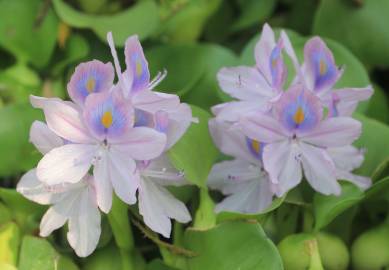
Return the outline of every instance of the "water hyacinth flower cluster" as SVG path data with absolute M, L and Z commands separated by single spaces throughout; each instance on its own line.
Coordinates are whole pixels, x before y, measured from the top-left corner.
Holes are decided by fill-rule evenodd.
M 230 211 L 248 213 L 258 213 L 269 207 L 274 196 L 281 197 L 301 182 L 304 177 L 315 191 L 328 195 L 341 193 L 341 187 L 338 180 L 350 181 L 364 190 L 370 185 L 371 179 L 351 173 L 363 163 L 363 152 L 351 145 L 361 134 L 361 123 L 351 117 L 360 101 L 367 100 L 373 93 L 371 86 L 363 88 L 348 88 L 336 89 L 335 85 L 342 75 L 344 69 L 338 67 L 332 54 L 324 42 L 318 37 L 314 37 L 307 41 L 304 48 L 304 62 L 300 65 L 287 34 L 282 31 L 278 40 L 270 27 L 265 25 L 260 39 L 255 48 L 255 66 L 245 66 L 222 68 L 217 76 L 221 89 L 236 100 L 217 105 L 212 108 L 215 117 L 209 121 L 209 128 L 215 143 L 223 153 L 234 158 L 214 165 L 209 178 L 209 186 L 222 192 L 227 197 L 216 206 L 216 211 Z M 290 58 L 294 70 L 287 69 L 286 57 Z M 288 84 L 288 74 L 290 70 L 293 76 Z
M 96 60 L 80 64 L 75 70 L 67 86 L 68 94 L 72 101 L 64 101 L 57 98 L 47 98 L 31 96 L 31 103 L 35 107 L 43 110 L 46 123 L 38 121 L 33 123 L 30 133 L 30 140 L 43 155 L 36 168 L 26 173 L 17 186 L 17 190 L 27 198 L 40 204 L 51 205 L 40 223 L 40 236 L 47 236 L 53 231 L 68 223 L 67 240 L 78 256 L 89 256 L 97 246 L 101 231 L 100 225 L 101 217 L 100 212 L 109 213 L 112 206 L 113 194 L 129 205 L 139 202 L 139 211 L 150 228 L 166 237 L 171 235 L 171 218 L 184 223 L 192 220 L 185 205 L 168 192 L 165 186 L 186 184 L 183 173 L 176 170 L 170 163 L 165 153 L 179 140 L 193 121 L 190 107 L 179 100 L 178 96 L 152 91 L 155 86 L 163 79 L 166 73 L 159 73 L 154 80 L 150 80 L 148 64 L 137 36 L 132 36 L 127 39 L 124 49 L 126 68 L 122 73 L 111 33 L 107 36 L 114 61 L 114 65 Z M 115 69 L 118 77 L 115 84 Z

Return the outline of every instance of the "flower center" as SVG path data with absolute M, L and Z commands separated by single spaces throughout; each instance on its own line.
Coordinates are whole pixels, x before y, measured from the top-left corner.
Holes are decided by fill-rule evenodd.
M 136 72 L 137 76 L 138 76 L 142 75 L 142 65 L 141 61 L 138 60 L 136 63 Z
M 86 84 L 86 88 L 89 93 L 92 93 L 94 91 L 96 84 L 96 82 L 94 78 L 92 77 L 91 77 L 87 80 Z
M 298 125 L 302 123 L 304 121 L 305 117 L 305 115 L 303 109 L 300 107 L 299 106 L 293 117 L 294 122 Z
M 319 73 L 320 75 L 324 75 L 327 71 L 327 67 L 326 63 L 324 59 L 321 59 L 319 63 Z
M 112 124 L 113 123 L 113 119 L 112 112 L 110 111 L 106 111 L 101 118 L 101 122 L 104 127 L 108 129 Z

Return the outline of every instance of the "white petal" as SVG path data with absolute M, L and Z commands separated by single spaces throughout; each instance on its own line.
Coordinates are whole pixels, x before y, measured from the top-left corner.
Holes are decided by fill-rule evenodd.
M 168 116 L 169 114 L 169 123 L 167 133 L 166 135 L 167 137 L 166 149 L 168 149 L 174 145 L 184 134 L 192 123 L 192 113 L 191 109 L 189 105 L 184 103 L 180 103 L 174 110 L 169 111 Z
M 57 101 L 53 101 L 44 106 L 44 112 L 47 124 L 49 128 L 53 131 L 59 136 L 71 142 L 76 143 L 93 143 L 94 141 L 86 127 L 83 122 L 81 112 L 73 107 L 64 102 Z
M 275 38 L 274 33 L 270 26 L 266 23 L 263 27 L 260 39 L 256 45 L 255 48 L 255 57 L 257 65 L 261 71 L 265 75 L 266 79 L 270 82 L 272 77 L 271 76 L 271 72 L 269 66 L 269 61 L 271 54 L 272 51 L 276 44 L 275 42 Z
M 151 91 L 149 90 L 145 90 L 137 93 L 132 97 L 132 102 L 135 108 L 143 110 L 154 114 L 158 111 L 172 111 L 176 109 L 180 104 L 179 96 L 170 94 Z
M 223 91 L 235 98 L 242 100 L 255 101 L 260 103 L 269 100 L 275 94 L 264 77 L 256 68 L 252 67 L 242 66 L 238 66 L 240 67 L 223 68 L 218 72 L 217 77 L 220 87 Z
M 181 186 L 189 183 L 185 178 L 183 173 L 179 172 L 176 168 L 173 167 L 167 155 L 165 154 L 160 157 L 156 159 L 150 161 L 150 163 L 147 168 L 141 171 L 141 174 L 146 177 L 158 184 L 164 186 Z
M 136 192 L 139 186 L 139 178 L 138 173 L 136 170 L 136 162 L 127 155 L 112 148 L 109 154 L 109 177 L 112 183 L 113 188 L 115 192 L 120 199 L 128 204 L 132 204 L 136 203 Z
M 103 152 L 100 157 L 100 159 L 96 161 L 93 172 L 95 189 L 96 189 L 96 196 L 97 204 L 102 212 L 107 213 L 109 212 L 112 206 L 112 194 L 113 190 L 112 183 L 112 179 L 110 179 L 109 168 L 109 160 L 106 152 Z
M 157 157 L 161 154 L 165 147 L 166 143 L 166 135 L 151 128 L 143 127 L 136 127 L 131 129 L 130 129 L 126 136 L 125 140 L 119 143 L 112 146 L 116 148 L 118 152 L 119 151 L 126 153 L 131 157 L 137 160 L 148 160 L 153 159 Z
M 143 217 L 146 224 L 149 227 L 154 231 L 163 235 L 164 237 L 169 238 L 171 231 L 171 223 L 170 218 L 176 219 L 178 221 L 184 223 L 189 222 L 191 219 L 190 215 L 185 205 L 174 197 L 163 187 L 158 185 L 147 179 L 142 178 L 139 193 L 139 209 L 140 213 Z
M 351 145 L 346 146 L 329 148 L 328 147 L 327 151 L 331 158 L 334 162 L 336 167 L 342 170 L 350 171 L 360 167 L 364 160 L 363 151 L 362 151 Z
M 231 195 L 227 196 L 224 200 L 216 205 L 215 210 L 216 212 L 220 212 L 224 211 L 244 213 L 251 214 L 259 213 L 263 211 L 271 205 L 273 194 L 270 187 L 270 181 L 264 177 L 257 177 L 257 178 L 242 183 L 238 183 L 234 185 L 234 190 L 231 190 Z
M 337 117 L 333 118 L 330 118 L 323 121 L 313 130 L 304 134 L 298 136 L 305 142 L 319 146 L 324 147 L 335 147 L 347 145 L 351 144 L 355 140 L 360 136 L 361 132 L 361 123 L 358 121 L 348 117 Z
M 371 178 L 362 176 L 356 175 L 347 171 L 345 171 L 337 170 L 336 173 L 337 179 L 341 179 L 352 183 L 357 186 L 362 190 L 366 190 L 367 189 L 371 186 L 372 182 Z
M 210 188 L 219 190 L 225 194 L 229 194 L 233 193 L 235 186 L 243 183 L 244 182 L 253 180 L 262 176 L 261 168 L 259 166 L 255 166 L 244 160 L 236 159 L 229 161 L 223 161 L 214 165 L 208 177 L 208 185 Z
M 255 101 L 231 101 L 233 102 L 222 103 L 212 107 L 212 112 L 217 116 L 215 117 L 219 120 L 234 122 L 238 121 L 242 117 L 252 114 L 256 112 L 267 112 L 270 108 L 270 103 L 264 102 L 259 103 Z
M 67 220 L 68 216 L 63 214 L 63 213 L 57 211 L 54 207 L 50 207 L 44 215 L 41 221 L 40 226 L 40 236 L 45 237 L 46 237 L 51 234 L 51 232 L 63 226 Z
M 45 154 L 54 148 L 61 146 L 64 144 L 63 140 L 59 137 L 52 131 L 50 130 L 44 122 L 38 121 L 34 121 L 31 127 L 30 132 L 30 140 L 39 151 L 43 154 Z
M 319 148 L 305 143 L 300 143 L 300 148 L 302 152 L 302 156 L 301 158 L 305 176 L 307 180 L 313 188 L 317 191 L 326 195 L 333 194 L 338 196 L 341 192 L 341 188 L 336 178 L 336 171 L 335 166 L 333 162 L 325 150 Z
M 254 164 L 258 164 L 259 160 L 252 155 L 247 145 L 246 138 L 240 129 L 234 127 L 230 124 L 226 122 L 215 119 L 211 119 L 209 122 L 209 130 L 211 134 L 213 140 L 215 144 L 219 149 L 219 150 L 225 154 L 245 160 Z
M 100 223 L 101 219 L 100 213 L 95 202 L 94 201 L 93 196 L 94 196 L 90 187 L 88 187 L 80 194 L 75 210 L 69 220 L 69 230 L 67 234 L 67 238 L 71 247 L 75 250 L 76 254 L 81 257 L 85 257 L 89 255 L 94 251 L 97 246 L 100 237 L 101 231 Z
M 72 144 L 69 144 L 53 149 L 42 158 L 37 167 L 37 176 L 40 181 L 50 185 L 66 182 L 74 183 L 80 181 L 82 177 L 84 177 L 90 168 L 93 157 L 94 158 L 96 147 L 92 145 Z
M 263 114 L 253 114 L 253 115 L 241 119 L 239 123 L 242 130 L 245 135 L 260 142 L 271 143 L 284 140 L 288 135 L 287 131 L 283 127 L 276 119 L 267 115 Z
M 270 178 L 273 183 L 277 185 L 277 195 L 281 196 L 301 182 L 302 176 L 301 164 L 300 159 L 301 153 L 298 146 L 294 143 L 290 143 L 289 141 L 282 141 L 284 142 L 274 143 L 265 146 L 263 154 L 263 158 L 265 170 L 269 173 Z
M 32 169 L 23 175 L 17 185 L 17 191 L 25 197 L 37 203 L 42 204 L 48 204 L 52 203 L 55 198 L 56 193 L 51 193 L 42 182 L 39 181 L 36 175 L 36 169 Z

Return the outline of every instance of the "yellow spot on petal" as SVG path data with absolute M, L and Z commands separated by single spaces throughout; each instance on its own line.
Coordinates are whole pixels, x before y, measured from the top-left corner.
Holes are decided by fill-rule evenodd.
M 141 76 L 142 74 L 142 69 L 143 71 L 142 64 L 140 61 L 137 61 L 136 64 L 136 74 L 137 76 Z
M 86 84 L 86 88 L 89 93 L 92 93 L 94 91 L 96 84 L 96 82 L 94 78 L 90 77 L 87 81 Z
M 277 59 L 275 58 L 274 58 L 271 63 L 272 63 L 272 68 L 275 68 L 277 63 Z
M 256 153 L 260 153 L 261 147 L 260 142 L 256 141 L 257 140 L 252 140 L 251 143 L 252 148 Z
M 324 75 L 327 71 L 327 65 L 325 61 L 323 60 L 325 59 L 321 59 L 319 63 L 319 73 L 320 75 Z
M 108 128 L 112 125 L 113 119 L 113 117 L 111 111 L 108 111 L 104 112 L 104 113 L 101 119 L 101 121 L 102 125 L 106 128 Z
M 304 121 L 305 117 L 303 109 L 300 107 L 299 106 L 293 117 L 293 121 L 294 120 L 296 124 L 300 124 Z

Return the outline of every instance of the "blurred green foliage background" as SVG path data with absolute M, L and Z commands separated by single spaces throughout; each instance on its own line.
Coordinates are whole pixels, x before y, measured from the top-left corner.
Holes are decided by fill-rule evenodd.
M 345 74 L 337 86 L 363 87 L 372 83 L 376 92 L 371 100 L 362 104 L 358 109 L 359 117 L 367 126 L 359 144 L 368 149 L 366 162 L 359 171 L 370 176 L 389 154 L 389 108 L 388 104 L 389 74 L 389 1 L 381 0 L 179 0 L 0 0 L 0 187 L 14 188 L 21 174 L 36 165 L 40 155 L 28 141 L 29 128 L 33 120 L 42 119 L 42 114 L 29 105 L 29 95 L 67 98 L 66 85 L 76 65 L 83 61 L 95 59 L 111 61 L 110 51 L 106 43 L 106 32 L 112 31 L 118 48 L 123 46 L 127 36 L 137 34 L 141 40 L 153 75 L 166 68 L 169 76 L 156 88 L 160 91 L 178 94 L 182 100 L 208 110 L 212 105 L 229 100 L 219 89 L 216 79 L 216 72 L 223 66 L 254 65 L 253 51 L 254 44 L 258 40 L 263 23 L 268 22 L 275 30 L 286 28 L 301 61 L 304 43 L 309 36 L 321 35 L 333 51 L 337 64 L 346 66 Z M 89 269 L 115 269 L 115 249 L 108 244 L 111 236 L 106 233 L 107 240 L 102 240 L 105 252 L 97 251 L 89 260 Z M 0 197 L 5 204 L 12 205 L 11 212 L 16 207 L 23 213 L 30 212 L 35 215 L 41 215 L 42 209 L 17 197 L 17 205 L 12 204 L 15 194 L 5 189 L 0 192 Z M 20 269 L 29 269 L 27 253 L 47 243 L 35 243 L 33 237 L 23 247 L 21 255 L 27 258 Z M 19 215 L 19 219 L 27 219 L 24 230 L 34 234 L 31 228 L 36 228 L 36 224 L 30 225 L 29 215 Z M 78 269 L 65 257 L 61 257 L 61 264 L 68 265 L 60 269 Z M 6 216 L 7 211 L 0 202 L 0 220 Z M 94 261 L 103 256 L 108 257 L 103 261 L 107 267 Z M 51 253 L 41 256 L 56 256 L 56 250 Z M 330 222 L 324 216 L 323 227 Z M 286 226 L 284 234 L 289 233 Z M 63 244 L 64 239 L 57 241 Z

